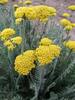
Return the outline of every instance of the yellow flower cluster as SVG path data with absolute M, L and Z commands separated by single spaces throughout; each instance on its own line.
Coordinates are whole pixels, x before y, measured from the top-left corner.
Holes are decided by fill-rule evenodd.
M 60 55 L 60 51 L 61 51 L 60 47 L 57 45 L 52 44 L 52 41 L 47 38 L 43 38 L 40 43 L 40 45 L 37 49 L 36 47 L 35 54 L 37 58 L 37 59 L 41 65 L 47 64 L 51 62 L 57 57 Z M 46 44 L 45 42 L 46 39 Z
M 72 25 L 67 25 L 66 27 L 65 25 L 65 30 L 69 31 L 73 29 Z
M 22 18 L 24 15 L 24 13 L 26 9 L 26 7 L 19 7 L 15 12 L 15 17 L 18 18 Z
M 2 41 L 4 41 L 8 39 L 9 37 L 15 34 L 15 30 L 14 30 L 10 28 L 8 28 L 4 29 L 0 34 L 0 37 Z
M 20 18 L 17 18 L 15 21 L 16 25 L 19 25 L 22 21 L 24 19 Z
M 75 41 L 70 40 L 64 43 L 64 45 L 68 48 L 74 51 L 75 51 Z
M 23 18 L 23 17 L 28 19 L 31 20 L 36 19 L 36 13 L 34 9 L 32 8 L 34 7 L 21 7 L 17 8 L 17 10 L 15 12 L 15 17 L 18 18 Z
M 25 7 L 21 7 L 17 8 L 17 10 L 15 12 L 15 17 L 18 18 L 26 18 L 30 20 L 39 19 L 40 20 L 44 20 L 48 18 L 50 16 L 55 16 L 56 14 L 56 9 L 52 7 L 50 7 L 43 5 L 38 5 L 40 6 L 35 6 Z
M 37 14 L 37 18 L 42 21 L 43 20 L 47 19 L 49 16 L 55 16 L 56 14 L 56 9 L 52 7 L 50 7 L 43 5 L 39 5 L 41 6 L 35 6 L 34 9 L 35 9 Z
M 0 0 L 0 4 L 3 4 L 1 5 L 8 3 L 8 0 Z
M 69 17 L 72 16 L 68 13 L 63 13 L 62 16 L 65 17 Z
M 50 63 L 57 57 L 60 55 L 60 50 L 61 50 L 59 46 L 55 45 L 51 45 L 49 46 L 39 46 L 36 50 L 35 54 L 40 64 L 42 65 Z
M 38 60 L 41 65 L 48 64 L 48 63 L 52 62 L 52 61 L 54 58 L 52 55 L 48 46 L 40 46 L 36 49 L 36 53 L 35 53 Z
M 11 28 L 7 28 L 5 29 L 0 33 L 0 37 L 3 42 L 4 42 L 4 46 L 5 46 L 9 49 L 7 50 L 12 50 L 17 46 L 15 45 L 20 45 L 22 41 L 22 37 L 18 36 L 13 38 L 10 38 L 15 34 L 15 30 Z
M 73 27 L 74 27 L 72 22 L 67 19 L 63 18 L 65 19 L 61 19 L 60 22 L 60 23 L 64 28 L 65 30 L 69 31 L 73 29 Z
M 52 40 L 48 38 L 42 38 L 39 44 L 44 46 L 48 46 L 52 44 Z
M 15 44 L 14 46 L 13 43 L 9 40 L 8 40 L 4 42 L 4 46 L 5 46 L 9 49 L 7 50 L 11 50 L 11 51 L 15 48 Z
M 29 50 L 20 55 L 16 57 L 15 62 L 15 68 L 14 66 L 15 70 L 16 71 L 21 75 L 28 75 L 30 71 L 34 68 L 35 68 L 35 63 L 34 65 L 35 58 L 34 51 L 33 50 Z
M 68 9 L 74 11 L 75 11 L 75 5 L 72 5 L 68 6 Z
M 4 42 L 4 46 L 5 46 L 9 49 L 7 50 L 12 50 L 17 46 L 15 45 L 20 45 L 22 41 L 22 37 L 18 36 L 17 37 L 11 38 L 11 39 Z
M 29 20 L 33 20 L 36 19 L 37 14 L 36 13 L 33 6 L 31 7 L 27 7 L 25 13 L 25 17 L 29 19 Z
M 18 36 L 10 39 L 12 40 L 11 41 L 13 44 L 20 45 L 22 41 L 22 37 Z
M 75 23 L 72 23 L 72 27 L 75 27 Z
M 37 48 L 34 50 L 28 50 L 26 51 L 22 54 L 17 56 L 15 60 L 15 71 L 16 71 L 21 75 L 28 75 L 29 73 L 32 69 L 33 68 L 35 68 L 35 63 L 34 62 L 38 60 L 38 61 L 40 65 L 44 65 L 50 63 L 57 57 L 59 57 L 61 49 L 58 45 L 52 44 L 50 43 L 52 43 L 51 40 L 50 40 L 47 38 L 42 39 L 41 41 L 45 39 L 46 41 L 46 39 L 49 41 L 45 43 L 45 42 L 44 40 L 43 45 L 41 45 Z
M 71 22 L 67 19 L 64 18 L 60 20 L 60 24 L 65 27 L 65 26 L 70 25 L 71 25 Z
M 61 49 L 58 45 L 52 44 L 54 45 L 50 45 L 49 49 L 51 50 L 49 51 L 53 53 L 51 54 L 55 57 L 53 58 L 58 57 L 59 57 Z

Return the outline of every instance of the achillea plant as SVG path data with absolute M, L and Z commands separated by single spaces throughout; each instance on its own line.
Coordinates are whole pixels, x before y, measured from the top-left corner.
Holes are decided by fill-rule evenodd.
M 44 5 L 32 6 L 28 6 L 30 5 L 23 6 L 23 2 L 22 0 L 21 2 L 19 2 L 21 5 L 18 4 L 16 9 L 15 9 L 12 4 L 11 9 L 4 8 L 3 4 L 2 6 L 1 4 L 1 10 L 6 9 L 7 14 L 8 14 L 7 18 L 3 17 L 5 19 L 6 23 L 5 25 L 3 21 L 4 27 L 4 28 L 0 30 L 0 100 L 74 100 L 75 96 L 75 41 L 70 40 L 69 33 L 64 39 L 64 33 L 68 31 L 68 33 L 72 30 L 75 26 L 74 23 L 67 19 L 61 19 L 59 25 L 56 24 L 55 20 L 56 12 L 57 12 L 55 8 Z M 0 13 L 3 15 L 4 16 L 4 13 Z M 9 23 L 7 23 L 7 20 L 8 19 Z M 26 4 L 27 2 L 24 1 Z

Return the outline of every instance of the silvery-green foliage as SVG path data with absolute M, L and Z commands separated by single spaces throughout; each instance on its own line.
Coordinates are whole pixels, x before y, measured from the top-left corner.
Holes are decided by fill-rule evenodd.
M 21 47 L 16 48 L 12 53 L 8 52 L 6 47 L 3 46 L 2 41 L 0 44 L 1 44 L 0 47 L 0 100 L 75 100 L 75 53 L 72 52 L 64 47 L 62 42 L 66 39 L 66 37 L 64 37 L 64 33 L 65 33 L 62 27 L 56 24 L 54 19 L 51 18 L 47 23 L 43 24 L 38 22 L 36 23 L 35 21 L 23 20 L 19 26 L 15 25 L 14 20 L 13 12 L 14 11 L 10 12 L 10 8 L 8 11 L 8 18 L 10 15 L 10 19 L 7 20 L 5 24 L 1 22 L 4 26 L 2 27 L 6 27 L 10 26 L 10 27 L 15 29 L 17 34 L 23 37 L 24 46 L 22 51 L 24 51 L 30 49 L 34 49 L 37 47 L 38 47 L 40 39 L 45 36 L 51 38 L 55 44 L 59 44 L 62 48 L 60 57 L 56 59 L 51 63 L 41 67 L 42 66 L 37 65 L 35 69 L 34 69 L 26 76 L 19 76 L 14 70 L 14 61 L 16 56 L 21 53 Z M 7 26 L 7 21 L 9 22 Z M 68 40 L 69 38 L 69 37 L 67 38 Z

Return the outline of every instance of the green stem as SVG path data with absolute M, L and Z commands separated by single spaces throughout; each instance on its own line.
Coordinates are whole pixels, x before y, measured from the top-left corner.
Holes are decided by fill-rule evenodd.
M 44 78 L 45 72 L 45 68 L 43 68 L 44 66 L 42 68 L 42 65 L 40 71 L 41 69 L 41 74 L 40 81 L 41 79 L 40 84 L 40 85 L 38 93 L 38 97 L 37 98 L 38 100 L 42 100 L 43 99 L 43 95 L 42 92 L 43 94 L 44 82 Z M 40 95 L 40 93 L 41 93 L 41 94 Z
M 6 9 L 4 6 L 0 5 L 0 15 L 1 15 L 3 19 L 3 23 L 5 29 L 6 27 L 6 19 L 4 9 Z
M 12 52 L 8 50 L 8 55 L 9 63 L 12 65 L 11 53 Z
M 13 71 L 13 63 L 11 57 L 11 53 L 12 52 L 8 51 L 8 55 L 9 63 L 9 69 L 10 81 L 11 81 L 10 84 L 10 89 L 11 87 L 10 91 L 14 91 L 15 87 L 15 84 Z
M 26 44 L 25 33 L 25 20 L 22 21 L 21 33 L 22 39 L 21 51 L 22 55 L 25 49 Z
M 11 26 L 14 30 L 15 28 L 15 23 L 14 12 L 13 5 L 11 3 Z
M 16 80 L 16 84 L 15 85 L 16 89 L 18 89 L 18 85 L 19 79 L 22 77 L 19 75 Z

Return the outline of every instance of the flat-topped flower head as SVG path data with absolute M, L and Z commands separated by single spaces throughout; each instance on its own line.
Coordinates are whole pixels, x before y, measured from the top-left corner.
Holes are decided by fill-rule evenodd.
M 56 9 L 54 7 L 50 7 L 45 5 L 40 5 L 38 6 L 31 6 L 21 7 L 17 8 L 17 10 L 15 12 L 15 17 L 18 18 L 26 18 L 30 20 L 35 20 L 36 19 L 43 20 L 47 19 L 51 16 L 55 16 L 56 14 Z
M 56 9 L 53 7 L 49 7 L 50 14 L 56 13 Z
M 71 25 L 71 22 L 67 19 L 64 18 L 60 20 L 60 24 L 65 27 L 65 26 L 70 25 Z
M 50 7 L 45 5 L 38 5 L 40 6 L 35 6 L 34 9 L 35 9 L 37 14 L 37 18 L 40 20 L 43 20 L 50 17 L 51 16 L 55 16 L 56 14 L 56 9 L 54 7 Z
M 11 28 L 6 28 L 1 32 L 0 36 L 2 41 L 3 40 L 7 40 L 9 37 L 14 35 L 15 34 L 15 30 Z
M 17 37 L 11 38 L 12 43 L 18 45 L 20 45 L 22 42 L 22 37 L 18 36 Z
M 59 57 L 61 49 L 58 45 L 53 45 L 55 44 L 51 45 L 50 44 L 49 48 L 52 53 L 53 53 L 54 57 Z
M 75 27 L 75 23 L 72 23 L 72 27 Z
M 15 67 L 14 67 L 16 72 L 17 72 L 21 75 L 28 75 L 33 68 L 35 68 L 35 63 L 34 65 L 35 58 L 34 51 L 32 50 L 28 50 L 22 54 L 17 56 L 15 60 Z
M 66 25 L 64 29 L 67 31 L 71 31 L 73 29 L 72 25 L 67 25 L 67 27 Z
M 30 20 L 34 20 L 37 19 L 37 14 L 34 8 L 34 6 L 29 6 L 31 7 L 26 7 L 25 16 L 26 18 Z
M 6 46 L 7 47 L 9 51 L 13 51 L 14 47 L 15 49 L 15 45 L 13 45 L 13 43 L 9 40 L 8 40 L 4 42 L 4 46 Z
M 15 12 L 15 17 L 18 18 L 26 18 L 30 20 L 32 20 L 36 19 L 36 14 L 35 10 L 33 6 L 29 7 L 21 7 L 17 8 L 17 10 Z
M 72 16 L 68 13 L 63 13 L 62 16 L 67 18 L 68 17 Z
M 75 51 L 75 41 L 71 40 L 69 40 L 63 44 L 65 45 L 65 46 L 70 49 L 74 51 Z
M 39 44 L 44 46 L 48 46 L 52 44 L 52 40 L 48 38 L 44 37 L 46 38 L 42 38 Z
M 7 50 L 12 50 L 16 48 L 18 44 L 19 45 L 20 45 L 22 41 L 22 37 L 18 36 L 13 38 L 12 38 L 9 40 L 4 41 L 4 46 L 5 46 L 9 49 Z
M 20 7 L 18 8 L 17 8 L 14 14 L 16 18 L 23 18 L 24 16 L 24 12 L 26 11 L 26 7 Z
M 75 5 L 72 5 L 68 6 L 68 9 L 74 11 L 75 11 Z
M 16 25 L 18 25 L 24 20 L 21 18 L 17 18 L 15 21 Z
M 39 46 L 36 50 L 35 54 L 37 58 L 38 62 L 39 60 L 40 65 L 44 65 L 50 63 L 51 63 L 54 58 L 54 56 L 52 55 L 48 46 Z
M 57 57 L 60 55 L 60 50 L 61 50 L 59 46 L 55 45 L 52 45 L 48 46 L 40 46 L 36 49 L 35 54 L 37 58 L 38 62 L 39 60 L 40 65 L 44 65 L 50 63 Z

